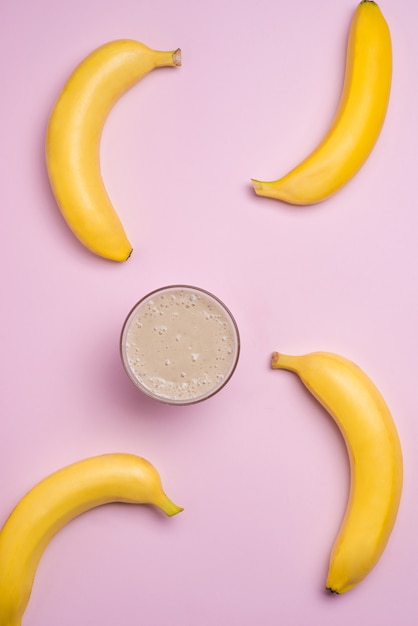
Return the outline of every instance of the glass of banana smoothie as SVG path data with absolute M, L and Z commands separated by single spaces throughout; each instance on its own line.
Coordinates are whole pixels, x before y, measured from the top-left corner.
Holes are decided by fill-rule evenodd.
M 186 285 L 173 285 L 158 289 L 146 295 L 136 304 L 126 318 L 121 332 L 120 347 L 123 366 L 131 381 L 145 394 L 155 399 L 168 404 L 184 405 L 199 402 L 212 396 L 220 390 L 230 379 L 237 365 L 240 349 L 240 340 L 237 325 L 229 309 L 214 295 L 202 289 Z

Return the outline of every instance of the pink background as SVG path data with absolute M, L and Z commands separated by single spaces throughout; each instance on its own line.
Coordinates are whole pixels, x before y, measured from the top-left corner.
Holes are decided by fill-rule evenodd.
M 347 33 L 356 1 L 221 0 L 194 3 L 189 0 L 64 0 L 18 0 L 3 5 L 0 27 L 2 94 L 0 99 L 2 183 L 0 193 L 2 292 L 2 371 L 0 463 L 1 483 L 0 522 L 33 484 L 68 463 L 102 452 L 129 451 L 145 457 L 157 467 L 168 495 L 186 510 L 171 520 L 148 507 L 109 505 L 88 513 L 65 527 L 48 546 L 39 567 L 23 626 L 145 624 L 149 626 L 299 626 L 415 624 L 418 563 L 417 365 L 418 273 L 417 230 L 418 9 L 415 0 L 382 0 L 380 5 L 392 32 L 394 55 L 393 86 L 387 120 L 374 152 L 357 176 L 333 198 L 314 207 L 298 208 L 254 196 L 249 178 L 277 178 L 298 162 L 321 139 L 334 113 L 342 85 Z M 381 562 L 361 585 L 342 597 L 327 596 L 324 585 L 329 554 L 345 506 L 349 479 L 346 451 L 335 425 L 292 374 L 269 369 L 272 350 L 295 353 L 329 349 L 355 360 L 377 383 L 394 415 L 403 445 L 405 465 L 404 493 L 397 523 Z M 113 264 L 91 254 L 74 239 L 57 210 L 45 173 L 44 140 L 49 111 L 72 68 L 96 46 L 119 37 L 133 37 L 157 49 L 183 48 L 182 68 L 157 70 L 123 96 L 109 116 L 102 139 L 102 169 L 107 188 L 135 247 L 127 264 Z M 204 404 L 170 408 L 143 397 L 128 380 L 119 360 L 118 341 L 123 320 L 134 303 L 148 291 L 175 282 L 194 284 L 217 294 L 235 314 L 241 332 L 242 350 L 238 368 L 228 386 Z

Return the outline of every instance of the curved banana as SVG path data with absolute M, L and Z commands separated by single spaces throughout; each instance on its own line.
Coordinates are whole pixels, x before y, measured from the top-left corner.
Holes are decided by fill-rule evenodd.
M 361 167 L 371 152 L 379 135 L 385 119 L 390 94 L 392 70 L 392 59 L 391 38 L 388 26 L 377 4 L 372 0 L 363 0 L 357 7 L 351 25 L 348 42 L 345 79 L 341 98 L 333 121 L 327 133 L 316 149 L 297 166 L 283 177 L 275 181 L 267 182 L 251 179 L 256 195 L 274 198 L 291 204 L 302 205 L 317 203 L 333 194 L 349 181 Z
M 50 183 L 58 205 L 69 227 L 84 245 L 96 254 L 115 261 L 124 261 L 131 255 L 132 247 L 107 193 L 101 176 L 99 155 L 101 132 L 108 114 L 119 97 L 144 76 L 159 66 L 181 66 L 181 51 L 155 51 L 136 41 L 130 40 L 116 40 L 99 47 L 83 60 L 70 76 L 50 116 L 46 139 L 46 161 Z
M 396 428 L 389 410 L 381 394 L 366 374 L 356 365 L 342 356 L 324 352 L 313 353 L 301 356 L 290 356 L 275 352 L 272 356 L 272 368 L 294 371 L 313 395 L 333 417 L 342 432 L 349 454 L 351 473 L 350 493 L 344 518 L 331 554 L 326 589 L 339 594 L 347 591 L 364 579 L 376 564 L 383 552 L 395 523 L 401 496 L 403 476 L 402 452 Z
M 23 497 L 9 516 L 0 532 L 0 626 L 19 626 L 30 597 L 33 582 L 38 564 L 47 545 L 54 535 L 66 524 L 77 516 L 94 507 L 112 502 L 121 502 L 151 504 L 159 508 L 169 517 L 183 510 L 167 497 L 163 490 L 159 475 L 154 467 L 144 459 L 131 454 L 115 453 L 102 455 L 86 459 L 59 470 L 40 482 Z

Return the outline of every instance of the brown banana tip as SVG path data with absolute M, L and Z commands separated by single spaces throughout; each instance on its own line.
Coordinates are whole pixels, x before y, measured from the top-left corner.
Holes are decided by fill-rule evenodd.
M 272 368 L 277 368 L 280 357 L 280 356 L 279 352 L 273 352 L 272 355 L 271 360 L 271 364 Z
M 173 52 L 173 62 L 175 66 L 181 66 L 182 64 L 182 56 L 181 49 L 179 48 Z

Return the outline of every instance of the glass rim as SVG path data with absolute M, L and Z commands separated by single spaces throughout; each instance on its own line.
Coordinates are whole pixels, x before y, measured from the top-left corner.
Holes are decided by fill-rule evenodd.
M 228 306 L 217 296 L 211 292 L 203 288 L 188 284 L 176 283 L 157 288 L 149 292 L 142 297 L 132 306 L 125 319 L 120 333 L 119 346 L 120 355 L 124 369 L 134 386 L 147 396 L 163 404 L 184 406 L 199 403 L 215 395 L 228 383 L 235 371 L 238 363 L 241 349 L 241 343 L 239 329 L 235 318 Z M 182 289 L 202 293 L 217 302 L 227 315 L 231 322 L 235 337 L 235 353 L 232 365 L 228 373 L 219 385 L 217 385 L 208 393 L 195 398 L 185 399 L 174 399 L 154 393 L 139 381 L 132 371 L 127 360 L 126 350 L 124 349 L 126 336 L 131 321 L 138 308 L 147 300 L 160 293 L 175 290 L 180 290 Z

